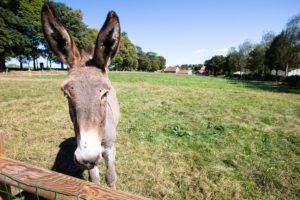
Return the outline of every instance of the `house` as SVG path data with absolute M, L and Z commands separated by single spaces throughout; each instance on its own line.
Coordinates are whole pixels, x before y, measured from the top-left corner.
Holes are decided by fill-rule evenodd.
M 238 71 L 237 71 L 232 74 L 234 75 L 244 75 L 244 72 Z
M 179 74 L 183 74 L 192 75 L 192 70 L 188 69 L 189 70 L 181 69 L 176 73 Z
M 289 72 L 288 71 L 288 76 L 300 76 L 300 68 L 296 69 L 295 69 Z
M 165 73 L 175 73 L 176 74 L 179 70 L 179 68 L 177 67 L 167 67 L 162 71 Z

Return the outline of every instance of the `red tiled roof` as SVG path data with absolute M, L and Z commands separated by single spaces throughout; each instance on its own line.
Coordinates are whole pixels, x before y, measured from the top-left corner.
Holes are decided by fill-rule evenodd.
M 192 72 L 192 70 L 180 70 L 176 73 L 179 74 L 188 74 Z

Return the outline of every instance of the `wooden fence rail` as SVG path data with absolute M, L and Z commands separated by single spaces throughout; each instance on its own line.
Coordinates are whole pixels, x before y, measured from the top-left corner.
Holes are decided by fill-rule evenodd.
M 3 153 L 4 150 L 2 137 L 0 133 L 0 189 L 8 188 L 4 186 L 9 185 L 13 186 L 18 187 L 26 191 L 34 194 L 38 193 L 39 196 L 48 199 L 106 199 L 104 200 L 122 199 L 126 200 L 131 199 L 144 199 L 144 198 L 127 193 L 118 191 L 112 189 L 79 179 L 59 173 L 38 167 L 25 163 L 11 159 L 5 157 Z M 0 200 L 6 200 L 8 197 L 4 195 L 4 196 L 0 194 Z M 4 180 L 1 176 L 1 174 L 8 175 Z M 42 186 L 37 191 L 36 186 Z M 71 194 L 74 196 L 66 195 L 66 194 Z

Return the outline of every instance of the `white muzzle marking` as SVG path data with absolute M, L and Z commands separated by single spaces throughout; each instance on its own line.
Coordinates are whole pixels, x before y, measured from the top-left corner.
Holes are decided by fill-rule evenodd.
M 78 135 L 77 140 L 77 148 L 75 152 L 75 157 L 79 164 L 86 165 L 94 164 L 95 165 L 98 163 L 101 158 L 101 144 L 100 139 L 97 132 L 93 131 L 89 131 L 87 132 L 82 132 Z

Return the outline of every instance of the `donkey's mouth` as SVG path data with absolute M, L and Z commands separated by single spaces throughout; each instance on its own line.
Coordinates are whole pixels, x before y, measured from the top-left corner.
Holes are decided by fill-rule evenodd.
M 78 166 L 83 169 L 85 169 L 89 170 L 94 168 L 97 164 L 98 163 L 92 162 L 93 163 L 87 162 L 81 163 L 77 160 L 75 156 L 74 157 L 74 163 Z

